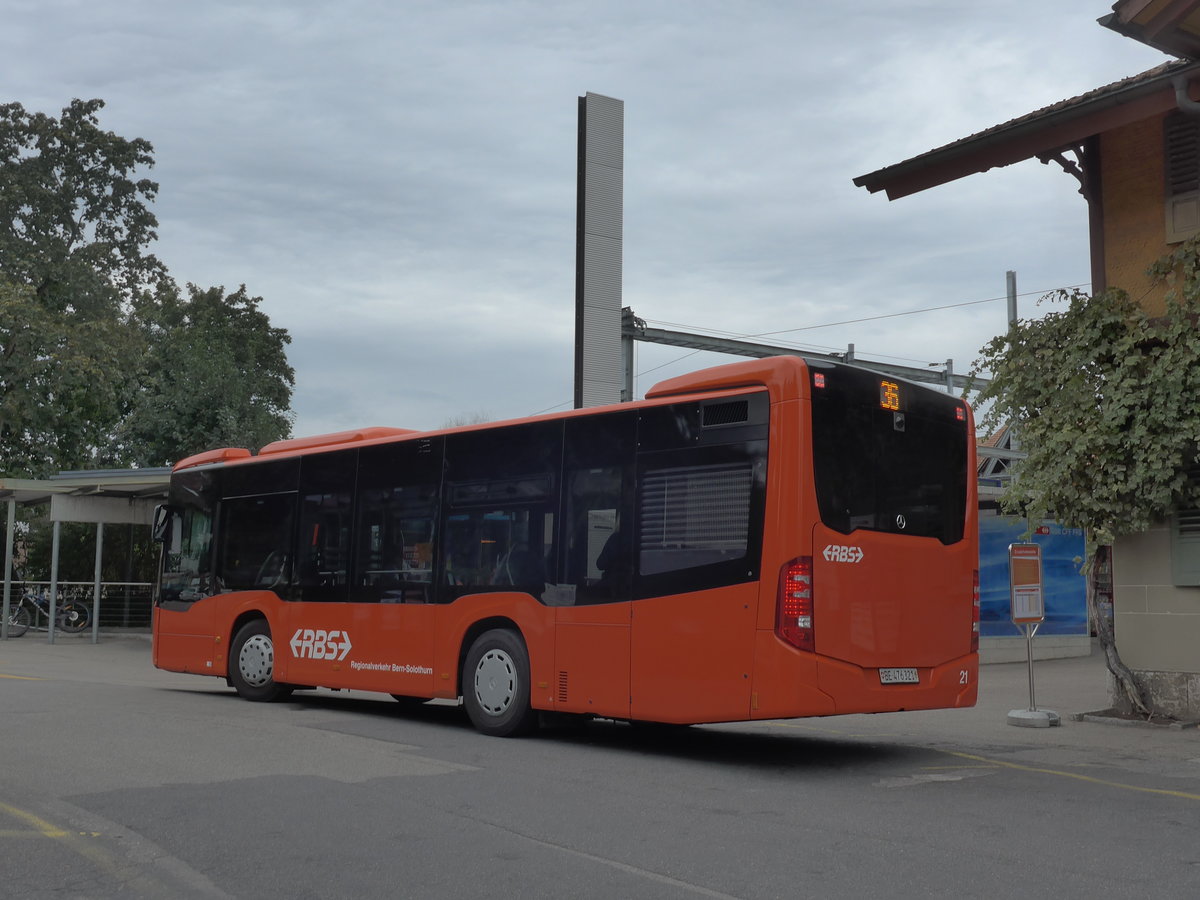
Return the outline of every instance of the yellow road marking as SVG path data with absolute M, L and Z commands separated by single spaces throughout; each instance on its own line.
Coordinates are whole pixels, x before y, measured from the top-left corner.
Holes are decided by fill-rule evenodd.
M 41 838 L 49 837 L 53 838 L 67 835 L 66 831 L 60 835 L 56 833 L 52 833 L 48 834 L 42 831 L 24 830 L 0 830 L 0 839 Z M 77 832 L 78 835 L 84 837 L 97 837 L 101 836 L 101 832 Z
M 981 756 L 955 751 L 941 750 L 943 753 L 995 767 L 1009 768 L 1021 771 L 1058 776 L 1104 786 L 1144 793 L 1200 801 L 1200 794 L 1164 789 L 1146 787 L 1107 780 L 1072 772 L 990 759 Z
M 38 677 L 26 676 L 12 675 L 0 673 L 0 678 L 16 680 L 44 680 Z
M 955 765 L 929 766 L 921 767 L 925 770 L 933 771 L 942 770 L 972 769 L 993 769 L 999 767 L 994 764 L 988 763 L 977 765 Z
M 38 817 L 25 811 L 7 804 L 0 802 L 0 811 L 6 812 L 11 816 L 27 823 L 38 832 L 41 836 L 51 838 L 60 838 L 65 837 L 70 833 Z
M 1182 799 L 1200 801 L 1200 794 L 1164 789 L 1146 787 L 1108 780 L 1072 772 L 1002 761 L 962 752 L 929 748 L 953 756 L 972 761 L 978 765 L 953 767 L 923 767 L 928 769 L 947 768 L 994 768 L 1001 767 L 1041 774 L 1053 775 L 1113 788 Z M 877 734 L 859 734 L 788 722 L 770 722 L 771 727 L 781 727 L 853 738 L 861 737 L 874 739 L 901 735 L 887 733 Z

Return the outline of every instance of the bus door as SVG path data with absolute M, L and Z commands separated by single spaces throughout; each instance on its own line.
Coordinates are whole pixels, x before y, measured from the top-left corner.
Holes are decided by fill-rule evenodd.
M 214 659 L 217 646 L 214 634 L 217 599 L 212 596 L 215 583 L 211 569 L 211 546 L 212 521 L 209 509 L 202 507 L 163 507 L 156 511 L 154 537 L 162 544 L 158 585 L 153 614 L 153 635 L 152 656 L 154 665 L 170 671 L 215 674 Z
M 608 417 L 607 428 L 600 429 L 587 419 L 572 423 L 568 433 L 568 463 L 565 479 L 564 522 L 561 541 L 564 581 L 544 597 L 555 609 L 555 659 L 554 708 L 559 711 L 622 718 L 630 716 L 630 635 L 632 567 L 629 501 L 631 497 L 630 470 L 618 454 L 622 438 L 632 456 L 632 418 Z M 627 434 L 621 435 L 621 424 L 627 424 Z

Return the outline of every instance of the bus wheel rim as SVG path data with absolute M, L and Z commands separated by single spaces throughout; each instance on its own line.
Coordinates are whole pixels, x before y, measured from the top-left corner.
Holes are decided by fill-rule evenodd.
M 516 667 L 511 657 L 503 651 L 494 648 L 487 651 L 480 659 L 475 672 L 475 694 L 480 706 L 485 713 L 495 716 L 501 715 L 511 706 L 517 691 Z
M 238 662 L 240 674 L 246 683 L 253 687 L 262 687 L 270 683 L 273 675 L 273 645 L 271 639 L 264 635 L 252 635 L 240 649 Z

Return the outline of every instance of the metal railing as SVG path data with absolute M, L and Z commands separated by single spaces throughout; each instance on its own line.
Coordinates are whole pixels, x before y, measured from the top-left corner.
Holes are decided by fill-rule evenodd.
M 59 581 L 56 608 L 67 602 L 81 604 L 87 608 L 89 615 L 88 625 L 82 633 L 94 635 L 99 631 L 112 631 L 128 629 L 138 631 L 148 631 L 151 623 L 152 584 L 147 582 L 100 582 L 98 596 L 95 582 Z M 10 600 L 11 608 L 15 609 L 22 597 L 28 593 L 45 600 L 49 595 L 51 583 L 47 581 L 12 582 Z M 44 614 L 33 618 L 31 629 L 47 633 L 48 619 Z M 61 633 L 61 629 L 56 628 L 55 633 Z

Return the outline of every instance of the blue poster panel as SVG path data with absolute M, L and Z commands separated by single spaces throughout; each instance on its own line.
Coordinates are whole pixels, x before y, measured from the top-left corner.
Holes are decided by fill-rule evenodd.
M 1010 544 L 1031 541 L 1041 546 L 1045 618 L 1037 634 L 1084 635 L 1088 633 L 1085 578 L 1078 570 L 1085 550 L 1083 530 L 1066 528 L 1053 523 L 1042 523 L 1031 536 L 1025 536 L 1026 524 L 1022 519 L 989 516 L 980 518 L 980 560 L 981 636 L 1022 636 L 1024 632 L 1011 622 L 1008 548 Z

